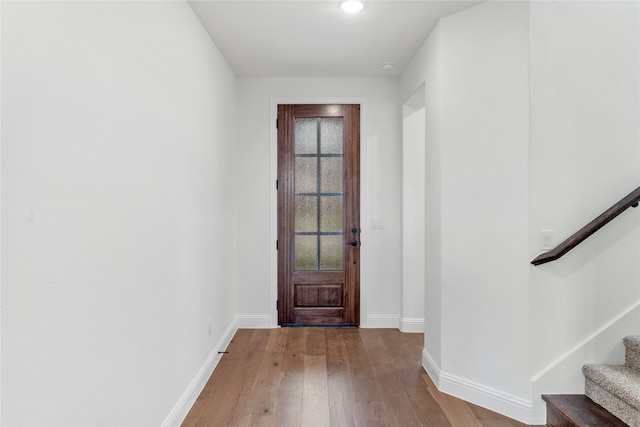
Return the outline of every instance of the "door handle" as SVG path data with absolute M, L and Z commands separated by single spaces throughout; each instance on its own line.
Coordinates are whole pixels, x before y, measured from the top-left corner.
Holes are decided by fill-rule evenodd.
M 359 242 L 356 240 L 352 240 L 351 243 L 351 245 L 355 247 L 358 246 Z

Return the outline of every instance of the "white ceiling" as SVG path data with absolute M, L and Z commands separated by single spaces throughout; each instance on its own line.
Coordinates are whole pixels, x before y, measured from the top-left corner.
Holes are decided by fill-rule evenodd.
M 349 15 L 338 8 L 338 0 L 256 1 L 234 0 L 191 0 L 191 5 L 213 40 L 237 76 L 315 76 L 328 77 L 343 76 L 366 77 L 397 76 L 401 74 L 440 18 L 479 3 L 474 1 L 443 0 L 439 1 L 423 0 L 404 1 L 400 0 L 365 0 L 365 7 L 359 14 Z M 392 70 L 381 70 L 381 64 L 385 62 L 393 62 L 397 66 Z

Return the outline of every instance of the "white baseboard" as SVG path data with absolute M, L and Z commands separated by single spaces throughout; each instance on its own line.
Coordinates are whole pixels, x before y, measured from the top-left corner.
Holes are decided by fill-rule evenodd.
M 443 392 L 501 414 L 529 425 L 532 417 L 533 406 L 531 401 L 459 377 L 445 373 L 440 373 L 439 389 Z
M 198 372 L 165 420 L 162 424 L 162 427 L 179 427 L 185 418 L 206 384 L 218 363 L 222 355 L 217 353 L 226 349 L 238 328 L 236 319 L 235 318 L 227 328 L 218 342 Z
M 439 388 L 440 376 L 441 371 L 440 370 L 436 363 L 433 359 L 423 347 L 422 354 L 422 365 L 425 370 L 438 389 Z
M 407 333 L 424 333 L 424 318 L 401 318 L 400 321 L 400 331 Z
M 366 319 L 367 322 L 366 325 L 360 325 L 364 328 L 368 328 L 393 329 L 400 329 L 400 316 L 396 315 L 368 315 Z
M 527 424 L 530 424 L 533 407 L 532 402 L 518 397 L 441 371 L 431 356 L 423 348 L 422 357 L 422 365 L 438 389 L 440 391 L 488 409 Z
M 239 315 L 235 318 L 237 319 L 238 329 L 269 329 L 274 328 L 271 321 L 271 317 L 268 315 Z

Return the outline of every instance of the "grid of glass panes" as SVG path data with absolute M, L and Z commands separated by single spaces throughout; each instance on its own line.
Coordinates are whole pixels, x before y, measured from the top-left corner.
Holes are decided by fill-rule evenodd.
M 343 118 L 296 118 L 295 123 L 295 222 L 294 262 L 296 270 L 343 270 Z

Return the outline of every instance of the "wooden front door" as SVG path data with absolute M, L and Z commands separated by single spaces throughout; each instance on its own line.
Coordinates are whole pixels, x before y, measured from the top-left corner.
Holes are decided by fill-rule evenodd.
M 359 211 L 360 105 L 278 105 L 278 323 L 284 326 L 307 325 L 328 325 L 355 326 L 359 325 L 360 229 L 360 215 Z

